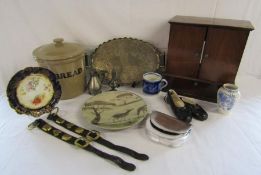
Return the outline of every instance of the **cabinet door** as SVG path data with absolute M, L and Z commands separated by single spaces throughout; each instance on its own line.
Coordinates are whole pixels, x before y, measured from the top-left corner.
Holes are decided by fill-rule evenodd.
M 199 78 L 201 79 L 223 83 L 228 82 L 234 82 L 241 59 L 245 46 L 248 37 L 249 31 L 245 30 L 240 30 L 229 28 L 221 28 L 209 27 L 207 35 L 206 43 L 205 48 L 203 55 L 202 64 L 200 69 Z
M 203 44 L 205 37 L 206 31 L 206 27 L 200 26 L 187 25 L 179 24 L 171 24 L 168 49 L 167 62 L 166 69 L 167 73 L 176 75 L 181 76 L 192 77 L 196 78 L 198 71 L 200 58 Z

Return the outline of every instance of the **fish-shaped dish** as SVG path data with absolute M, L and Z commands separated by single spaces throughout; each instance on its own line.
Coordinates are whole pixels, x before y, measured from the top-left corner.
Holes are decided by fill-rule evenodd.
M 95 126 L 103 129 L 114 130 L 118 130 L 128 128 L 140 122 L 149 115 L 148 107 L 144 101 L 141 97 L 133 93 L 126 91 L 108 91 L 110 92 L 105 92 L 92 97 L 88 99 L 85 103 L 82 108 L 83 115 L 89 124 L 95 125 Z

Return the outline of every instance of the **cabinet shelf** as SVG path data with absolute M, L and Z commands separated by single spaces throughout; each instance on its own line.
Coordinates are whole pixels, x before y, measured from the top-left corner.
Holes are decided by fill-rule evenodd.
M 194 78 L 178 76 L 173 75 L 169 74 L 163 74 L 163 78 L 167 80 L 168 81 L 168 85 L 167 87 L 163 89 L 163 91 L 167 91 L 170 88 L 175 89 L 176 92 L 181 95 L 191 97 L 198 99 L 216 103 L 216 93 L 218 89 L 222 86 L 222 83 L 220 83 L 212 82 Z

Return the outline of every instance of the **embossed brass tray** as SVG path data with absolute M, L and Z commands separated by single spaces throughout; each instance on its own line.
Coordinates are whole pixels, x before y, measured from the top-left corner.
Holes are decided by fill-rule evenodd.
M 105 79 L 110 80 L 112 76 L 112 72 L 113 68 L 116 71 L 118 80 L 120 84 L 125 84 L 123 85 L 131 84 L 134 82 L 138 82 L 142 80 L 142 75 L 147 72 L 152 72 L 156 71 L 159 67 L 160 63 L 160 52 L 152 45 L 148 43 L 141 40 L 129 38 L 120 38 L 116 39 L 110 40 L 100 45 L 95 51 L 92 55 L 92 65 L 95 69 L 108 72 L 106 75 Z
M 133 93 L 125 91 L 111 91 L 109 92 L 105 92 L 98 95 L 92 97 L 87 100 L 82 109 L 83 114 L 87 122 L 101 128 L 106 129 L 113 130 L 124 129 L 132 126 L 138 123 L 148 116 L 149 112 L 148 113 L 148 108 L 146 104 L 141 97 Z
M 7 94 L 10 106 L 19 114 L 25 114 L 37 117 L 41 116 L 42 114 L 51 112 L 56 104 L 59 100 L 61 96 L 61 88 L 59 83 L 56 79 L 56 77 L 54 73 L 47 69 L 39 67 L 28 67 L 18 72 L 13 76 L 9 82 L 7 89 Z

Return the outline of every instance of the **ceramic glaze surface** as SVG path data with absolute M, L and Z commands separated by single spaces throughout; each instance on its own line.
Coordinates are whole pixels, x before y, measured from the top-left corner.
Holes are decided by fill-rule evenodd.
M 100 128 L 114 130 L 128 128 L 144 119 L 148 114 L 148 110 L 146 104 L 141 97 L 135 94 L 130 92 L 120 91 L 109 91 L 111 92 L 106 92 L 97 95 L 88 99 L 84 105 L 82 109 L 83 114 L 86 119 L 88 123 L 95 125 Z
M 160 74 L 152 72 L 148 72 L 143 75 L 143 92 L 147 93 L 148 94 L 156 94 L 160 92 L 162 88 L 166 87 L 168 83 L 167 82 L 164 78 L 163 80 L 162 77 Z
M 25 114 L 30 115 L 34 117 L 38 117 L 46 113 L 50 113 L 55 107 L 55 106 L 59 101 L 62 93 L 60 85 L 56 78 L 55 74 L 49 70 L 41 67 L 28 67 L 24 69 L 17 72 L 11 79 L 8 84 L 6 92 L 8 97 L 9 105 L 19 114 Z
M 237 86 L 232 84 L 225 84 L 220 88 L 219 89 L 217 93 L 217 96 L 218 110 L 223 113 L 227 113 L 230 112 L 233 107 L 239 98 L 240 97 L 240 93 Z
M 161 80 L 161 76 L 160 76 L 156 74 L 146 74 L 145 76 L 144 74 L 144 79 L 148 81 L 155 82 L 160 81 Z
M 33 55 L 38 63 L 40 67 L 46 68 L 54 72 L 62 88 L 62 94 L 61 99 L 70 99 L 75 97 L 81 94 L 85 91 L 85 80 L 86 80 L 84 55 L 85 51 L 84 47 L 79 44 L 75 43 L 64 42 L 62 38 L 57 38 L 53 40 L 53 43 L 43 45 L 37 48 L 33 51 Z
M 40 74 L 31 74 L 31 75 L 27 77 L 20 82 L 16 91 L 18 100 L 19 100 L 19 103 L 25 107 L 32 109 L 38 109 L 48 104 L 51 99 L 52 99 L 54 92 L 54 90 L 52 84 L 48 78 Z

